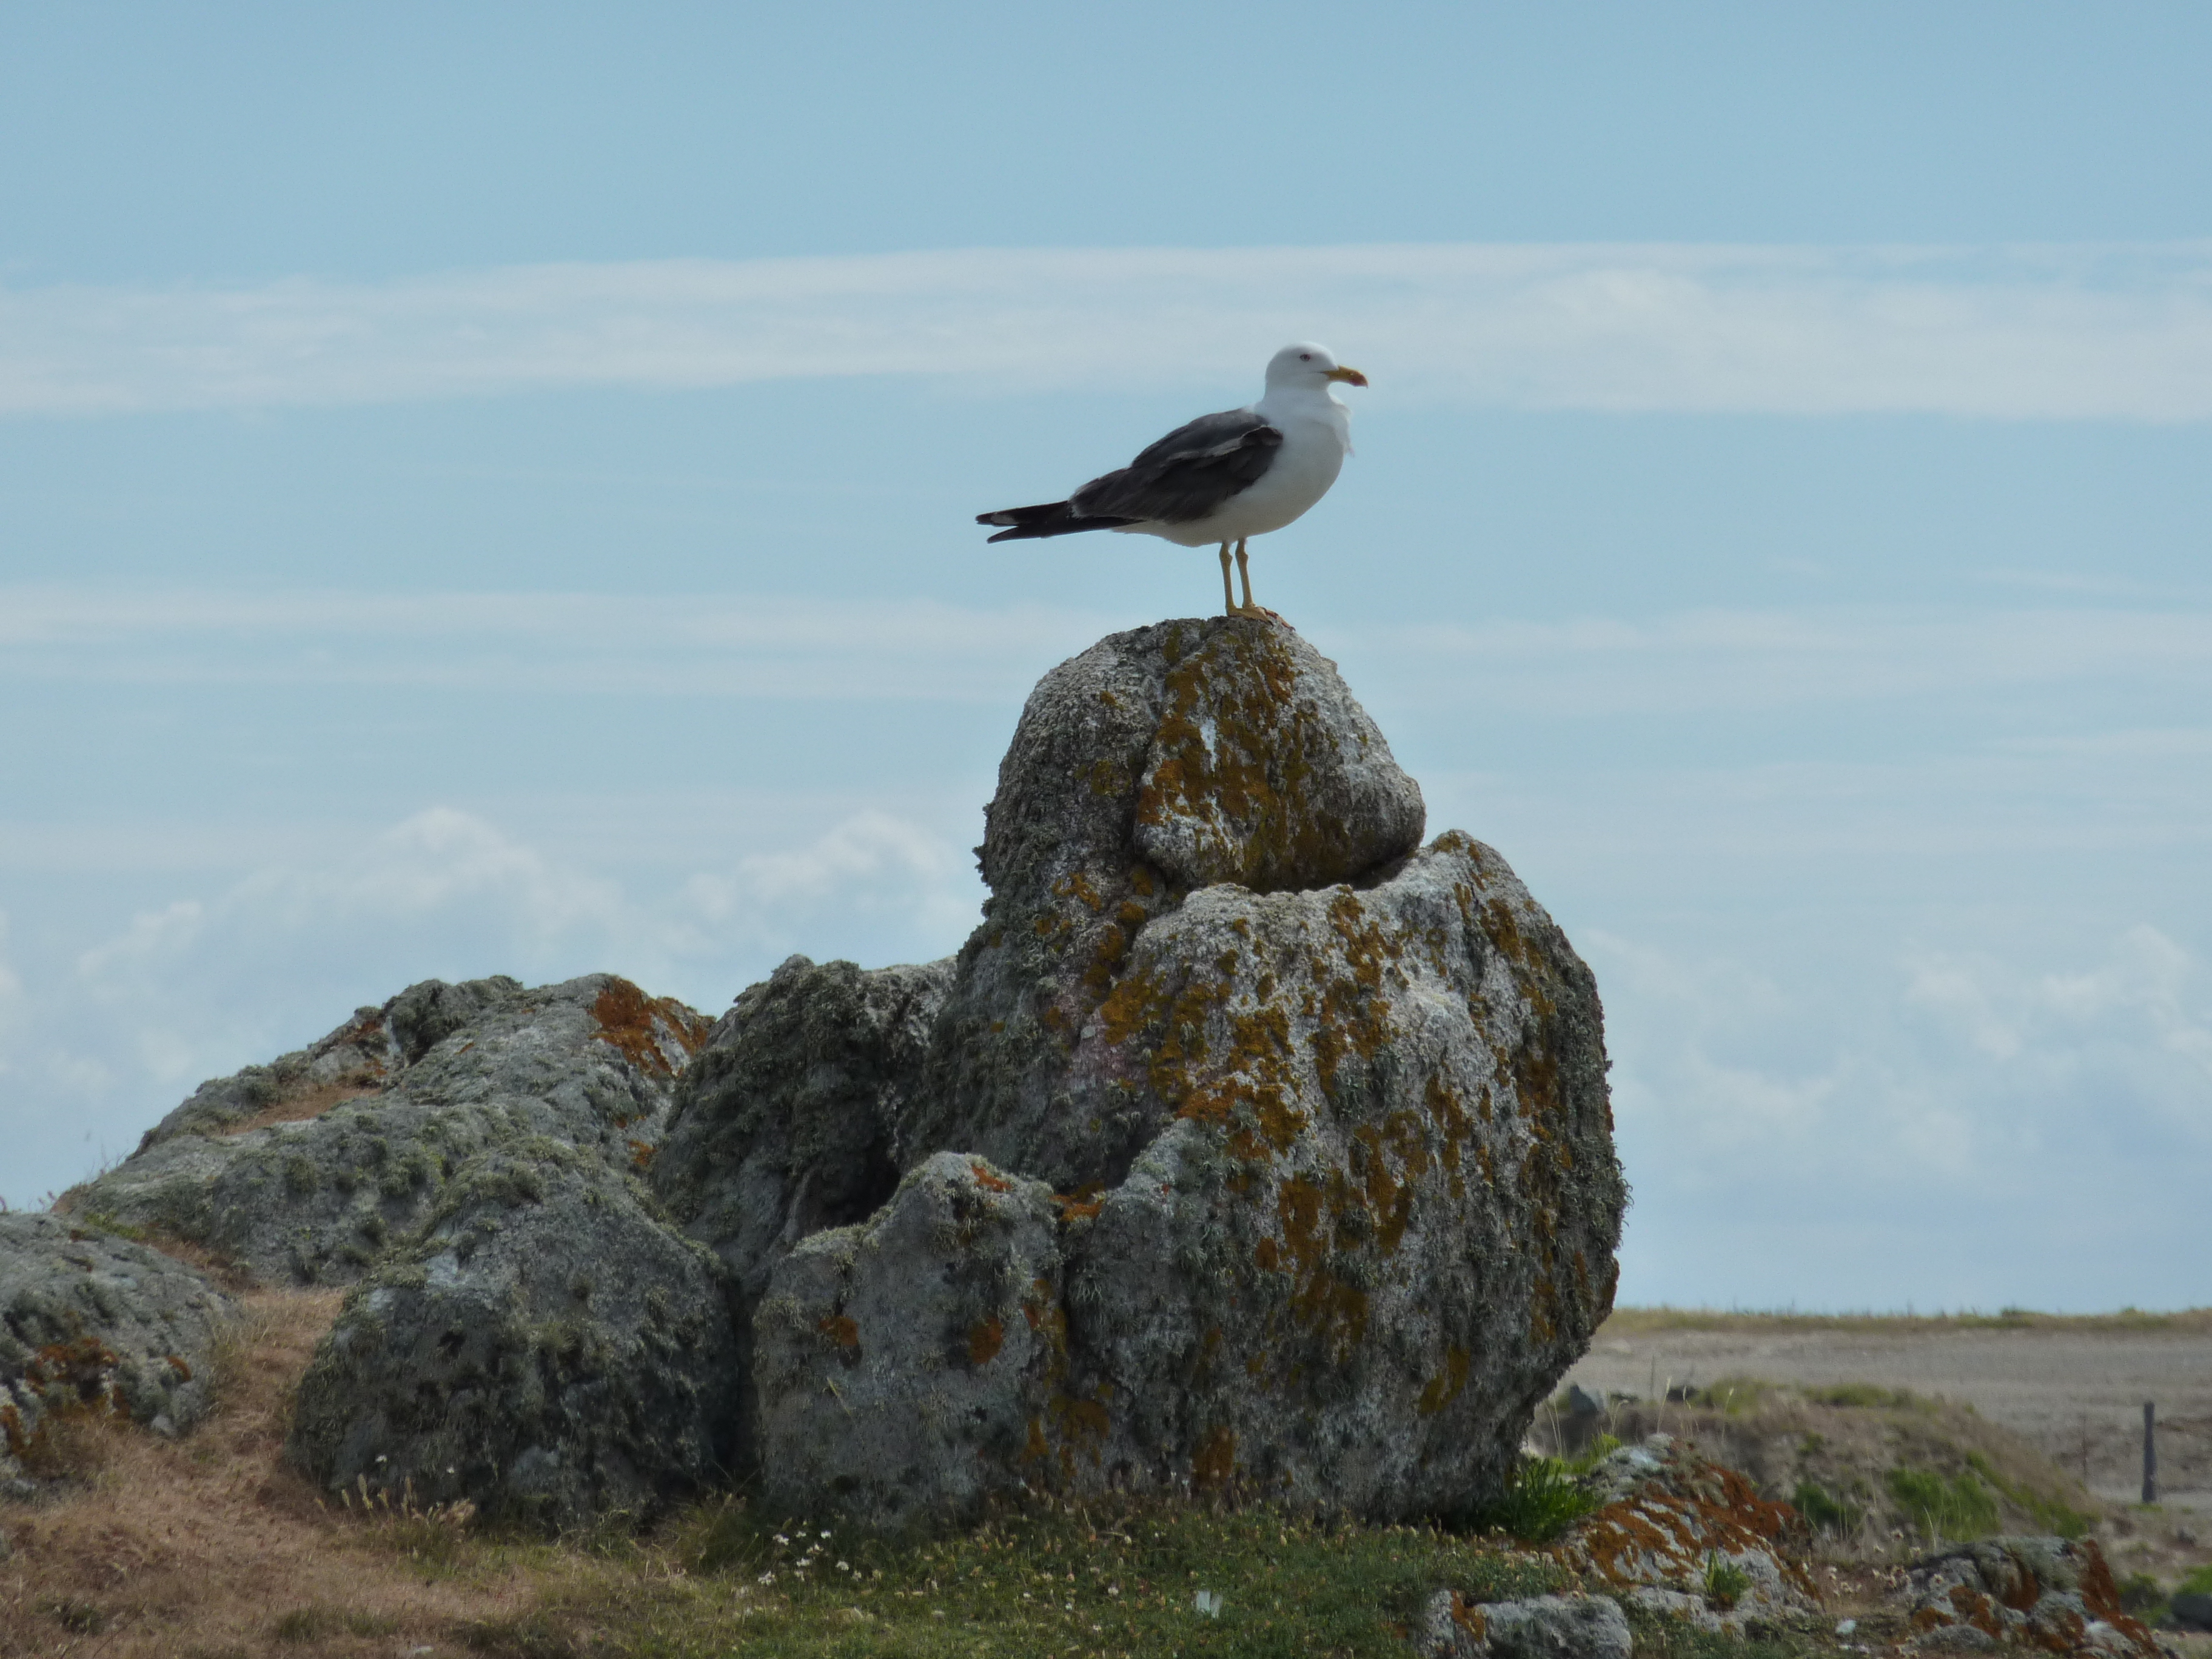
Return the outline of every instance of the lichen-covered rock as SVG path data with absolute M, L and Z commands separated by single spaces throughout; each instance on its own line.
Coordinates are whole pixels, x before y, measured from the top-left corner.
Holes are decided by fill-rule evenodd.
M 231 1304 L 201 1272 L 134 1242 L 80 1227 L 52 1214 L 0 1212 L 0 1486 L 21 1479 L 52 1413 L 81 1410 L 121 1413 L 161 1434 L 179 1433 L 205 1414 L 215 1344 Z
M 1818 1607 L 1816 1588 L 1803 1560 L 1812 1539 L 1804 1520 L 1789 1505 L 1763 1499 L 1747 1476 L 1695 1454 L 1664 1434 L 1609 1453 L 1584 1479 L 1603 1502 L 1549 1553 L 1560 1565 L 1587 1580 L 1627 1592 L 1632 1602 L 1711 1630 L 1742 1634 L 1747 1626 L 1812 1612 Z M 1709 1593 L 1708 1569 L 1717 1561 L 1742 1575 L 1743 1586 L 1723 1601 Z
M 720 1168 L 688 1194 L 664 1187 L 687 1218 L 722 1206 L 718 1240 L 757 1230 L 742 1262 L 769 1261 L 805 1229 L 774 1127 L 781 1116 L 836 1128 L 824 1146 L 856 1146 L 888 1122 L 897 1164 L 911 1170 L 943 1154 L 1039 1182 L 1056 1194 L 1060 1297 L 1031 1315 L 1066 1337 L 1030 1431 L 963 1443 L 974 1488 L 1229 1492 L 1379 1519 L 1462 1513 L 1479 1505 L 1510 1466 L 1530 1416 L 1610 1308 L 1625 1188 L 1612 1147 L 1599 1004 L 1589 971 L 1495 852 L 1455 833 L 1419 851 L 1420 799 L 1329 665 L 1285 629 L 1241 620 L 1165 624 L 1113 637 L 1048 676 L 1030 700 L 990 809 L 981 866 L 993 890 L 983 923 L 957 959 L 917 1074 L 906 1076 L 943 969 L 924 998 L 848 969 L 787 968 L 738 1024 L 758 1050 L 690 1086 L 744 1131 L 731 1145 L 772 1170 L 750 1188 Z M 863 1484 L 822 1498 L 872 1522 L 902 1511 L 835 1449 L 848 1420 L 792 1366 L 822 1335 L 785 1324 L 764 1417 L 804 1395 L 805 1432 L 763 1430 L 763 1480 L 787 1492 L 848 1477 Z M 895 1320 L 903 1275 L 913 1307 L 933 1307 L 940 1263 L 891 1251 L 875 1255 L 863 1280 Z M 934 1389 L 877 1389 L 872 1437 L 935 1444 Z M 857 1236 L 836 1235 L 777 1268 L 828 1298 Z M 922 1316 L 921 1352 L 947 1340 Z M 812 1103 L 793 1080 L 824 1079 Z
M 1031 694 L 1001 769 L 979 856 L 991 892 L 982 926 L 963 951 L 907 1145 L 907 1162 L 944 1147 L 978 1150 L 1063 1188 L 1118 1179 L 1158 1125 L 1063 1102 L 1073 1042 L 1143 929 L 1192 890 L 1226 881 L 1256 892 L 1312 890 L 1367 876 L 1419 846 L 1425 820 L 1420 793 L 1328 662 L 1289 630 L 1249 618 L 1170 622 L 1111 636 L 1048 674 Z
M 818 1512 L 825 1505 L 876 1531 L 976 1517 L 989 1495 L 1024 1490 L 1030 1467 L 1048 1455 L 1046 1421 L 1054 1412 L 1086 1409 L 1057 1391 L 1066 1364 L 1054 1198 L 1044 1184 L 1007 1176 L 974 1157 L 943 1152 L 922 1163 L 868 1224 L 815 1233 L 779 1261 L 754 1320 L 763 1499 L 770 1512 Z
M 1960 1547 L 1917 1562 L 1895 1597 L 1906 1611 L 1911 1630 L 1908 1647 L 1934 1650 L 1971 1650 L 2014 1643 L 2056 1653 L 2104 1656 L 2106 1659 L 2156 1659 L 2160 1646 L 2150 1631 L 2123 1609 L 2109 1567 L 2094 1540 L 2052 1537 L 1999 1537 Z
M 1472 1603 L 1457 1591 L 1438 1590 L 1429 1601 L 1414 1645 L 1424 1659 L 1631 1659 L 1632 1633 L 1620 1607 L 1609 1597 L 1581 1594 L 1550 1595 L 1492 1603 Z
M 309 1048 L 205 1085 L 152 1131 L 132 1158 L 67 1195 L 69 1212 L 124 1229 L 191 1241 L 271 1282 L 352 1282 L 434 1206 L 447 1179 L 471 1157 L 530 1137 L 552 1137 L 620 1166 L 647 1157 L 664 1124 L 674 1080 L 707 1030 L 703 1018 L 672 999 L 653 1000 L 617 976 L 594 975 L 533 990 L 504 976 L 454 985 L 432 981 L 410 988 L 380 1009 L 368 1009 Z
M 641 1185 L 597 1158 L 544 1139 L 522 1142 L 474 1159 L 446 1186 L 427 1224 L 353 1289 L 300 1387 L 289 1455 L 325 1489 L 411 1493 L 425 1504 L 466 1498 L 490 1515 L 564 1528 L 618 1511 L 641 1516 L 728 1477 L 742 1441 L 739 1348 L 719 1262 L 657 1217 Z
M 813 1231 L 864 1220 L 888 1199 L 899 1183 L 896 1139 L 951 972 L 951 962 L 864 971 L 848 961 L 821 964 L 793 956 L 767 981 L 747 989 L 715 1025 L 676 1087 L 667 1132 L 651 1162 L 650 1185 L 690 1235 L 714 1249 L 732 1270 L 750 1305 L 782 1255 Z

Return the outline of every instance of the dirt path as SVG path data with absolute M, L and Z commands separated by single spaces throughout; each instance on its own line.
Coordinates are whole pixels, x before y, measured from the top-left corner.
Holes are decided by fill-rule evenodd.
M 2212 1330 L 2137 1331 L 2083 1324 L 2007 1328 L 1944 1328 L 1929 1322 L 1839 1322 L 1826 1327 L 1795 1321 L 1727 1316 L 1724 1328 L 1668 1328 L 1632 1310 L 1601 1328 L 1589 1353 L 1567 1379 L 1591 1390 L 1656 1398 L 1669 1384 L 1704 1387 L 1730 1375 L 1814 1386 L 1862 1382 L 1962 1400 L 1988 1419 L 2025 1436 L 2108 1501 L 2132 1504 L 2140 1498 L 2142 1403 L 2156 1401 L 2160 1501 L 2212 1516 Z

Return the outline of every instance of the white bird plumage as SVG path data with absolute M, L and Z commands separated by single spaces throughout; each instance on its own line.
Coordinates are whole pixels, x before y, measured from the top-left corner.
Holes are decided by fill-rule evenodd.
M 1333 393 L 1334 384 L 1367 385 L 1364 374 L 1340 365 L 1326 347 L 1297 342 L 1278 351 L 1267 365 L 1262 397 L 1243 409 L 1201 416 L 1149 447 L 1126 467 L 1095 478 L 1062 501 L 980 514 L 979 523 L 1003 527 L 992 541 L 1048 537 L 1097 529 L 1153 535 L 1187 546 L 1219 544 L 1226 609 L 1233 615 L 1268 615 L 1252 602 L 1245 543 L 1249 538 L 1284 527 L 1307 512 L 1333 485 L 1351 448 L 1348 407 Z M 1231 592 L 1229 574 L 1232 547 L 1244 591 L 1241 605 Z

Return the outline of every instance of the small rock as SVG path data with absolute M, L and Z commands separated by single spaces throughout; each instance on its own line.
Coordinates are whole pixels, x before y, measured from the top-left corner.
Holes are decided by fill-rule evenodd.
M 2212 1594 L 2184 1593 L 2174 1595 L 2169 1602 L 2169 1619 L 2173 1627 L 2185 1631 L 2212 1632 Z
M 1916 1562 L 1895 1597 L 1905 1607 L 1912 1630 L 1907 1645 L 1928 1650 L 1977 1650 L 2006 1643 L 2021 1643 L 2063 1652 L 2106 1656 L 2107 1659 L 2157 1659 L 2159 1646 L 2148 1630 L 2122 1609 L 2117 1586 L 2098 1544 L 2087 1536 L 2071 1540 L 2056 1537 L 1997 1537 L 1960 1547 Z
M 1628 1659 L 1632 1649 L 1632 1632 L 1621 1607 L 1609 1597 L 1582 1594 L 1552 1595 L 1491 1603 L 1469 1603 L 1457 1591 L 1442 1590 L 1429 1601 L 1417 1646 L 1426 1659 Z

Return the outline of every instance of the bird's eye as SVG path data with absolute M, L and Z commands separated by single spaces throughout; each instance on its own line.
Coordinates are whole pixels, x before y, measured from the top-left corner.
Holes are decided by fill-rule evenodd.
M 1310 353 L 1300 353 L 1301 361 L 1305 361 L 1310 362 L 1312 360 Z

